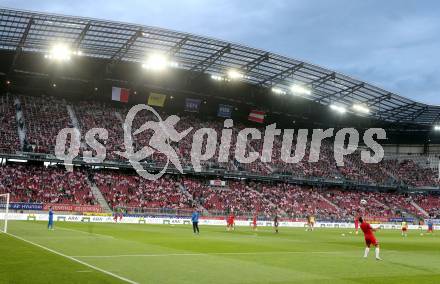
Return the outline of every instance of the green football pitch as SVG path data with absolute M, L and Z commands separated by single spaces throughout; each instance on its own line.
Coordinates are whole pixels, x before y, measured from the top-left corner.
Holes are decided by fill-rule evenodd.
M 420 235 L 420 231 L 410 231 L 408 237 L 404 239 L 397 230 L 379 231 L 376 235 L 382 246 L 381 251 L 382 261 L 375 261 L 373 249 L 368 259 L 362 258 L 364 248 L 363 237 L 342 229 L 318 229 L 313 232 L 307 232 L 302 229 L 283 228 L 276 235 L 271 228 L 260 228 L 256 233 L 247 227 L 238 227 L 236 231 L 227 232 L 223 227 L 201 226 L 201 235 L 195 236 L 190 225 L 162 225 L 73 223 L 57 222 L 54 231 L 47 231 L 45 222 L 15 221 L 9 223 L 9 235 L 0 234 L 0 283 L 278 283 L 440 283 L 440 235 Z

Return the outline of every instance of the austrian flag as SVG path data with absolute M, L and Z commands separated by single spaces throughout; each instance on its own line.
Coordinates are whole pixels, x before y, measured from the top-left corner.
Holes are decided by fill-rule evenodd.
M 128 89 L 116 87 L 112 87 L 112 100 L 114 101 L 118 101 L 126 103 L 128 102 L 129 94 L 130 90 Z
M 265 115 L 265 111 L 253 110 L 249 113 L 248 120 L 260 123 L 263 123 L 264 121 Z

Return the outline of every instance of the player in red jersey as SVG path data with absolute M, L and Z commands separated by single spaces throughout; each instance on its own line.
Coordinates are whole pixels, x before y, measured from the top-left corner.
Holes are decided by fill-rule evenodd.
M 235 216 L 233 212 L 231 215 L 231 220 L 232 230 L 235 230 Z
M 382 260 L 379 255 L 380 253 L 379 244 L 376 239 L 373 232 L 377 231 L 375 230 L 377 229 L 372 228 L 370 224 L 364 221 L 362 217 L 359 217 L 360 227 L 364 234 L 366 245 L 365 251 L 364 254 L 364 258 L 367 258 L 370 249 L 370 245 L 373 244 L 375 247 L 375 252 L 376 260 Z
M 357 236 L 359 229 L 359 218 L 357 217 L 356 216 L 354 220 L 355 229 L 355 233 Z
M 255 232 L 257 229 L 257 213 L 255 213 L 253 217 L 252 227 Z
M 231 213 L 227 218 L 227 228 L 228 232 L 230 230 L 235 230 L 235 226 L 234 225 L 235 221 L 235 217 L 233 213 Z
M 433 229 L 434 225 L 432 219 L 429 219 L 427 223 L 428 227 L 428 231 L 427 232 L 432 234 L 433 233 Z

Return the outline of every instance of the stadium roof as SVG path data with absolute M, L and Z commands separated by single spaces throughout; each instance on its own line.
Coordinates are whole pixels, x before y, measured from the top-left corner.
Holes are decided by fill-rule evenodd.
M 299 84 L 311 89 L 311 94 L 302 96 L 325 105 L 335 104 L 346 107 L 349 112 L 354 104 L 364 105 L 370 109 L 370 116 L 390 122 L 415 123 L 428 125 L 440 122 L 440 106 L 429 105 L 411 100 L 362 81 L 357 80 L 343 74 L 295 59 L 242 45 L 190 34 L 153 27 L 85 18 L 6 9 L 0 9 L 0 50 L 16 51 L 12 66 L 20 52 L 47 53 L 55 42 L 62 42 L 79 51 L 85 56 L 107 60 L 112 64 L 123 61 L 137 63 L 143 62 L 149 52 L 162 52 L 173 58 L 182 69 L 215 75 L 224 75 L 229 70 L 234 69 L 245 74 L 244 81 L 264 87 L 276 87 L 288 91 L 293 84 Z

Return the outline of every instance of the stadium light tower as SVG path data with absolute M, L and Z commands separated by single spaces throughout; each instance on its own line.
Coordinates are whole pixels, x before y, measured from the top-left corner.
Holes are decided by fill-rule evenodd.
M 331 103 L 330 108 L 333 110 L 337 112 L 342 114 L 346 113 L 346 108 L 338 105 L 332 104 Z
M 158 53 L 154 53 L 149 55 L 146 61 L 142 65 L 143 68 L 146 69 L 157 72 L 163 71 L 169 68 L 170 67 L 176 68 L 178 66 L 177 62 L 171 61 L 165 55 Z
M 355 104 L 351 107 L 356 111 L 360 113 L 367 114 L 371 113 L 370 112 L 370 109 L 367 107 L 363 105 L 357 104 Z
M 294 94 L 305 95 L 309 95 L 311 94 L 311 90 L 308 88 L 302 85 L 298 84 L 293 84 L 290 89 Z

